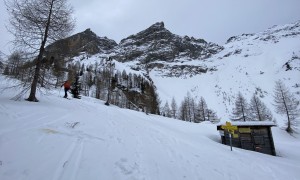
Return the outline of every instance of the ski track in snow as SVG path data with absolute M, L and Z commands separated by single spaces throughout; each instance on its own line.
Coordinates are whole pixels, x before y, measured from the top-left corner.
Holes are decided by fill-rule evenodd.
M 72 144 L 61 159 L 62 160 L 58 163 L 56 171 L 54 172 L 54 176 L 52 180 L 71 179 L 75 180 L 76 178 L 76 174 L 78 171 L 80 164 L 81 158 L 82 160 L 82 155 L 84 144 L 84 140 L 79 138 L 76 140 L 74 140 Z
M 7 157 L 0 154 L 0 160 L 3 164 L 0 168 L 0 174 L 1 180 L 19 179 L 30 180 L 35 179 L 58 180 L 105 179 L 140 180 L 163 179 L 181 180 L 186 179 L 197 180 L 201 179 L 205 180 L 216 179 L 236 180 L 243 179 L 247 180 L 254 179 L 259 177 L 282 180 L 285 174 L 278 169 L 286 165 L 290 170 L 287 172 L 295 172 L 299 170 L 300 166 L 291 159 L 287 159 L 282 164 L 277 157 L 272 157 L 234 148 L 234 152 L 230 152 L 229 147 L 216 143 L 215 138 L 219 138 L 215 129 L 204 130 L 212 126 L 182 122 L 152 115 L 146 115 L 141 112 L 135 112 L 112 106 L 105 106 L 102 101 L 87 101 L 84 96 L 82 100 L 75 99 L 70 101 L 60 98 L 48 100 L 45 104 L 57 100 L 62 107 L 55 109 L 50 109 L 46 106 L 38 106 L 31 104 L 27 107 L 18 111 L 12 106 L 19 105 L 13 102 L 6 104 L 0 104 L 0 116 L 6 118 L 4 122 L 10 122 L 0 130 L 0 152 L 7 152 Z M 13 155 L 9 155 L 10 145 L 17 145 Z M 32 162 L 28 162 L 27 155 L 32 157 Z M 37 110 L 27 110 L 36 106 Z M 282 153 L 286 153 L 286 149 L 282 149 Z M 25 143 L 25 139 L 31 141 Z M 34 152 L 37 155 L 29 155 Z M 255 171 L 258 175 L 251 173 Z M 29 168 L 26 163 L 30 163 Z M 291 179 L 295 178 L 295 173 Z
M 7 128 L 4 130 L 0 131 L 0 135 L 3 135 L 11 133 L 18 131 L 26 131 L 32 129 L 34 129 L 48 125 L 54 124 L 62 120 L 67 119 L 68 115 L 68 114 L 61 116 L 61 114 L 55 115 L 56 114 L 48 115 L 50 114 L 46 112 L 40 113 L 42 112 L 33 112 L 35 113 L 29 112 L 23 112 L 22 111 L 18 112 L 2 113 L 9 117 L 7 118 L 10 119 L 17 119 L 18 123 L 12 127 L 11 128 Z M 9 110 L 9 108 L 4 106 L 5 105 L 1 105 L 1 111 Z M 39 124 L 39 122 L 43 122 L 41 121 L 47 121 L 43 124 Z M 26 124 L 22 122 L 26 120 Z M 49 122 L 49 119 L 53 119 L 51 120 Z
M 119 156 L 115 162 L 114 163 L 115 168 L 114 169 L 116 178 L 118 179 L 122 179 L 126 177 L 125 179 L 136 180 L 142 180 L 146 178 L 144 176 L 140 169 L 141 159 L 141 153 L 140 144 L 141 146 L 139 135 L 133 131 L 128 130 L 123 127 L 127 127 L 125 126 L 120 125 L 124 123 L 130 123 L 125 119 L 127 118 L 122 118 L 119 122 L 115 122 L 114 114 L 118 114 L 116 113 L 118 112 L 112 111 L 111 107 L 107 107 L 107 110 L 106 112 L 108 127 L 113 131 L 108 135 L 111 140 L 107 142 L 108 150 L 112 151 L 116 148 L 120 148 L 127 152 L 128 154 L 128 151 L 126 143 L 127 140 L 134 140 L 133 143 L 131 142 L 128 143 L 135 145 L 129 149 L 134 151 L 133 155 L 134 156 L 129 159 L 123 156 Z M 131 138 L 124 139 L 124 137 L 129 137 Z M 120 109 L 116 108 L 118 109 L 113 109 L 118 111 Z
M 115 164 L 120 171 L 123 175 L 131 176 L 131 180 L 134 177 L 140 177 L 136 179 L 142 179 L 148 175 L 149 176 L 150 174 L 158 178 L 163 174 L 167 166 L 175 167 L 173 168 L 177 169 L 181 169 L 188 174 L 190 168 L 194 166 L 189 160 L 185 160 L 183 155 L 175 151 L 173 144 L 178 144 L 179 147 L 178 141 L 173 137 L 166 136 L 166 134 L 162 134 L 159 129 L 147 128 L 147 122 L 140 122 L 144 124 L 136 124 L 140 125 L 133 130 L 126 130 L 129 132 L 120 132 L 120 130 L 115 130 L 114 134 L 118 136 L 122 133 L 128 133 L 129 135 L 122 135 L 125 137 L 132 137 L 129 139 L 134 140 L 134 157 L 130 160 L 124 158 L 120 158 Z M 165 155 L 166 162 L 162 164 L 156 159 L 148 158 L 156 155 L 151 153 L 157 153 L 160 151 Z M 125 147 L 123 140 L 119 137 L 115 137 L 117 143 Z M 144 132 L 146 132 L 147 136 L 141 136 L 141 134 L 138 134 L 138 129 L 143 129 Z M 144 148 L 149 144 L 154 148 L 149 152 L 149 150 Z M 141 166 L 139 164 L 143 165 L 148 164 L 151 166 L 152 163 L 153 168 Z M 118 122 L 120 127 L 122 127 L 120 123 L 131 123 L 126 121 L 121 121 L 123 122 Z M 180 159 L 181 162 L 186 162 L 183 164 L 179 163 L 174 159 Z M 178 179 L 185 178 L 188 176 L 183 174 L 182 177 L 178 177 Z M 191 173 L 195 174 L 199 174 L 197 170 L 196 170 Z M 153 156 L 146 155 L 145 152 L 149 153 Z M 115 124 L 112 120 L 110 124 Z M 115 125 L 113 125 L 112 129 L 115 129 Z M 111 113 L 108 113 L 108 116 L 111 116 Z M 173 173 L 169 169 L 169 173 Z M 130 119 L 130 117 L 126 118 L 123 119 Z M 151 121 L 151 117 L 149 120 Z

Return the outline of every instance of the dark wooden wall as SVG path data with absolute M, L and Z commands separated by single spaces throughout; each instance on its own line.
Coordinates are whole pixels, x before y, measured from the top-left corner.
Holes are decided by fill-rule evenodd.
M 233 138 L 232 136 L 232 146 L 248 150 L 255 151 L 259 152 L 276 156 L 276 153 L 274 143 L 270 126 L 243 126 L 239 127 L 238 125 L 238 128 L 250 128 L 250 132 L 245 132 L 237 130 L 236 129 L 235 134 L 238 134 L 238 138 Z M 224 136 L 220 136 L 223 144 L 230 145 L 229 133 L 225 130 L 224 132 Z M 219 128 L 218 126 L 218 130 L 221 130 L 220 126 Z

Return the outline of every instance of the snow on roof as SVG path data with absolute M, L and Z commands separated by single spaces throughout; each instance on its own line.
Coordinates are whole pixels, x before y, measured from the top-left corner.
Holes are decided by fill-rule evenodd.
M 276 126 L 276 124 L 274 122 L 270 121 L 244 121 L 246 122 L 242 121 L 235 121 L 230 123 L 232 124 L 230 125 L 237 126 Z M 218 124 L 216 125 L 218 126 L 225 125 L 225 123 L 220 123 Z

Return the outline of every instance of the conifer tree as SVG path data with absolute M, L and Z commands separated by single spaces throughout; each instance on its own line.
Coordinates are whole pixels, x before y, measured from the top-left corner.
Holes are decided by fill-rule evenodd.
M 168 117 L 172 117 L 172 114 L 167 100 L 163 108 L 163 110 L 164 116 Z
M 9 70 L 9 75 L 14 76 L 12 77 L 18 78 L 19 75 L 21 71 L 21 67 L 23 64 L 22 59 L 25 59 L 21 56 L 23 56 L 21 51 L 15 51 L 8 57 L 8 61 L 7 66 Z
M 206 118 L 208 122 L 209 121 L 213 123 L 218 123 L 220 120 L 217 115 L 216 112 L 211 109 L 207 109 L 206 117 L 207 116 Z
M 293 133 L 297 128 L 299 124 L 299 115 L 300 117 L 299 111 L 300 111 L 298 107 L 299 103 L 294 96 L 284 84 L 281 80 L 280 80 L 276 82 L 275 86 L 274 97 L 274 101 L 277 114 L 278 113 L 286 116 L 286 131 L 290 133 Z
M 7 29 L 15 36 L 14 44 L 28 50 L 35 56 L 34 60 L 35 64 L 35 68 L 30 90 L 30 94 L 27 100 L 35 102 L 39 100 L 36 97 L 36 92 L 40 78 L 41 74 L 42 62 L 44 58 L 45 50 L 46 45 L 57 40 L 64 38 L 68 33 L 72 31 L 74 27 L 74 22 L 71 16 L 72 12 L 72 8 L 67 4 L 67 0 L 5 0 L 6 7 L 10 17 L 9 21 L 11 26 Z
M 177 104 L 173 96 L 171 104 L 171 112 L 172 118 L 176 119 L 177 117 L 177 111 L 178 109 Z
M 186 121 L 193 122 L 195 122 L 196 116 L 196 105 L 195 101 L 192 97 L 190 93 L 191 92 L 187 92 L 187 94 L 184 98 L 179 109 L 179 119 Z
M 197 110 L 198 108 L 197 117 L 197 121 L 202 122 L 200 121 L 205 121 L 207 117 L 206 115 L 208 110 L 208 109 L 205 99 L 202 97 L 201 96 L 199 103 L 198 102 L 198 106 Z
M 261 100 L 254 94 L 250 101 L 249 110 L 249 116 L 251 121 L 264 121 L 268 120 L 270 121 L 272 120 L 272 116 L 271 112 Z
M 248 115 L 249 117 L 248 108 L 248 104 L 246 100 L 240 92 L 239 92 L 235 102 L 235 107 L 233 109 L 232 115 L 233 113 L 233 115 L 231 119 L 235 121 L 247 121 L 249 119 Z
M 187 95 L 185 99 L 186 100 L 187 116 L 187 121 L 192 122 L 194 121 L 194 119 L 195 105 L 194 100 L 191 95 L 190 92 L 187 92 Z
M 188 121 L 188 102 L 186 97 L 184 97 L 184 99 L 181 103 L 179 110 L 179 119 L 183 120 L 184 121 Z

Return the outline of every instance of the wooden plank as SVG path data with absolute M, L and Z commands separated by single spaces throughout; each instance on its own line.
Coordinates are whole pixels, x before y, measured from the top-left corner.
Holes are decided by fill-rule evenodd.
M 265 144 L 264 137 L 262 136 L 253 136 L 254 143 L 260 145 L 264 145 Z
M 251 129 L 249 127 L 247 128 L 238 128 L 239 133 L 251 133 Z
M 253 133 L 256 134 L 266 134 L 267 136 L 268 132 L 268 129 L 266 128 L 261 128 L 259 129 L 253 129 Z
M 248 150 L 252 150 L 253 152 L 254 148 L 253 143 L 251 142 L 241 142 L 241 148 Z

